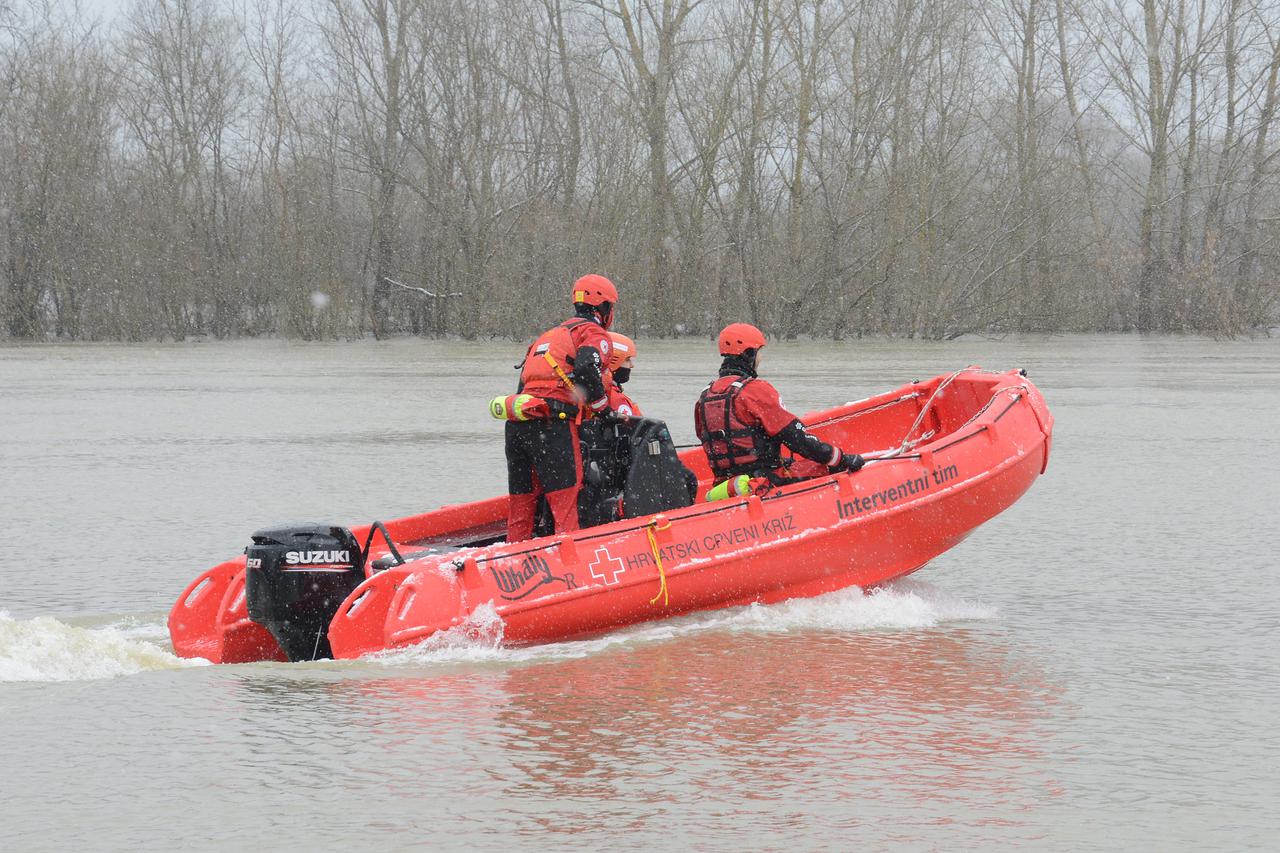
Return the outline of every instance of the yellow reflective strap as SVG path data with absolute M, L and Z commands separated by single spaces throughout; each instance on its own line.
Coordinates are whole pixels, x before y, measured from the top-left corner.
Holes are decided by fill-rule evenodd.
M 543 355 L 544 360 L 550 365 L 552 369 L 558 377 L 565 385 L 568 389 L 573 390 L 575 386 L 568 376 L 550 353 L 546 351 Z
M 705 502 L 712 502 L 727 499 L 731 497 L 743 497 L 752 493 L 749 476 L 744 474 L 718 484 L 708 491 L 704 499 Z

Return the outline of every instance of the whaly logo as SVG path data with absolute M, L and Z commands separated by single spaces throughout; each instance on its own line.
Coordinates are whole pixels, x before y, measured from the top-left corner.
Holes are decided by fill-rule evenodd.
M 518 600 L 524 598 L 543 585 L 554 582 L 564 583 L 567 590 L 577 589 L 577 585 L 571 573 L 566 573 L 562 576 L 553 575 L 546 559 L 536 554 L 525 556 L 518 568 L 499 567 L 490 569 L 496 583 L 506 600 Z
M 285 554 L 285 562 L 289 565 L 304 565 L 308 566 L 325 564 L 344 563 L 351 564 L 350 550 L 324 550 L 322 551 L 290 551 Z

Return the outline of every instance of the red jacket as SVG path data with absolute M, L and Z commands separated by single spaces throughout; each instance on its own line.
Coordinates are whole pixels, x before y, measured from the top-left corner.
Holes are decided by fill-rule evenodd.
M 643 417 L 642 412 L 636 403 L 623 391 L 621 386 L 614 382 L 611 373 L 606 380 L 609 387 L 609 407 L 618 414 L 625 417 Z
M 604 379 L 604 366 L 608 361 L 611 343 L 606 331 L 597 323 L 590 319 L 574 317 L 552 328 L 535 339 L 527 351 L 518 391 L 547 399 L 578 405 L 574 388 L 579 389 L 592 411 L 600 411 L 608 407 L 609 396 Z
M 783 407 L 777 390 L 767 381 L 752 377 L 730 374 L 718 378 L 705 389 L 696 406 L 694 414 L 695 430 L 702 443 L 714 476 L 719 479 L 738 474 L 773 469 L 781 465 L 781 446 L 785 444 L 796 453 L 822 466 L 834 465 L 841 457 L 841 451 L 806 432 L 796 416 Z

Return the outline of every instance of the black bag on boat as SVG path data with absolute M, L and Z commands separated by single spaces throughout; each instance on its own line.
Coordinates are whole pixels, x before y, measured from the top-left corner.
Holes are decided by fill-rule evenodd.
M 696 491 L 696 479 L 679 459 L 668 429 L 664 421 L 645 418 L 632 420 L 629 438 L 630 464 L 623 493 L 624 517 L 633 518 L 691 505 Z

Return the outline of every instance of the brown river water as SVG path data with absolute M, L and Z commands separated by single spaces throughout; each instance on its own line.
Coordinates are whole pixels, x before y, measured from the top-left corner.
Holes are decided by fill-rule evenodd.
M 0 347 L 0 749 L 0 850 L 338 849 L 679 849 L 683 850 L 938 849 L 1273 849 L 1280 841 L 1280 621 L 1276 580 L 1280 559 L 1280 339 L 1231 342 L 1084 336 L 953 342 L 775 343 L 763 367 L 795 412 L 827 407 L 971 364 L 1027 368 L 1057 417 L 1050 470 L 1019 503 L 921 571 L 884 589 L 688 616 L 582 641 L 510 650 L 468 640 L 441 641 L 382 659 L 307 664 L 199 665 L 173 657 L 163 620 L 180 590 L 201 570 L 240 551 L 255 528 L 294 521 L 368 522 L 498 493 L 505 487 L 500 426 L 487 415 L 486 400 L 510 389 L 520 344 L 403 341 L 332 344 L 253 342 L 141 346 Z M 630 391 L 648 414 L 668 420 L 679 443 L 691 440 L 692 401 L 718 365 L 709 342 L 643 342 Z

